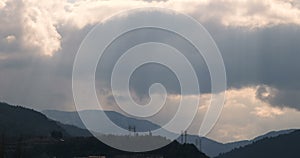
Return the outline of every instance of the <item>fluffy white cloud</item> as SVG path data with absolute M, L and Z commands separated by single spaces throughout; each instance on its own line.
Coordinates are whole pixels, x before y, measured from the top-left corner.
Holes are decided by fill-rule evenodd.
M 4 8 L 6 5 L 6 0 L 1 0 L 0 3 L 0 9 Z
M 46 3 L 43 1 L 26 1 L 23 5 L 22 19 L 23 41 L 26 47 L 36 49 L 46 55 L 50 55 L 50 56 L 61 48 L 61 35 L 58 33 L 57 28 L 60 24 L 60 20 L 59 16 L 64 16 L 62 15 L 57 15 L 62 8 L 58 1 L 50 1 Z

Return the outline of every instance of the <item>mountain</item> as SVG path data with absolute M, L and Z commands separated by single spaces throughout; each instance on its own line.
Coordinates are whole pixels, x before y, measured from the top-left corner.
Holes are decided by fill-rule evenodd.
M 91 110 L 84 110 L 86 111 L 82 111 L 78 112 L 83 116 L 86 117 L 88 116 L 93 118 L 97 118 L 98 116 L 103 115 L 104 112 L 110 119 L 113 122 L 120 127 L 125 128 L 123 129 L 128 129 L 129 126 L 135 126 L 137 132 L 147 132 L 150 130 L 154 130 L 159 128 L 161 127 L 151 122 L 146 120 L 142 120 L 128 117 L 117 112 L 111 111 Z M 53 110 L 46 110 L 41 112 L 47 116 L 47 117 L 60 122 L 64 124 L 67 124 L 76 126 L 80 128 L 86 129 L 85 125 L 84 125 L 79 116 L 77 112 L 68 112 Z M 109 133 L 110 130 L 101 128 L 101 131 L 106 131 Z M 95 119 L 95 130 L 96 129 L 100 127 L 96 127 L 97 123 L 97 119 Z
M 159 126 L 149 121 L 144 120 L 140 120 L 128 117 L 116 112 L 110 111 L 101 111 L 97 110 L 95 111 L 90 110 L 86 111 L 80 111 L 81 114 L 85 116 L 95 117 L 95 115 L 98 115 L 103 113 L 103 112 L 115 123 L 119 126 L 123 128 L 127 129 L 129 125 L 134 126 L 136 126 L 138 132 L 139 131 L 147 131 L 151 129 L 155 129 L 159 128 Z M 239 147 L 239 143 L 231 144 L 223 144 L 207 138 L 203 137 L 201 140 L 202 147 L 200 148 L 199 144 L 196 144 L 196 140 L 200 138 L 199 136 L 193 135 L 187 135 L 187 143 L 190 143 L 196 145 L 198 149 L 199 149 L 207 155 L 211 157 L 214 157 L 218 155 L 223 152 L 227 152 L 235 148 L 235 147 Z M 63 123 L 66 124 L 74 125 L 81 128 L 86 128 L 82 122 L 77 112 L 68 112 L 53 110 L 44 110 L 46 111 L 42 111 L 46 116 L 52 119 Z M 181 143 L 181 138 L 180 137 L 176 140 Z M 107 131 L 109 130 L 108 128 Z
M 4 103 L 0 103 L 0 134 L 2 138 L 0 140 L 0 157 L 21 157 L 27 158 L 42 157 L 58 157 L 55 155 L 61 155 L 61 157 L 77 157 L 84 154 L 89 155 L 93 155 L 93 153 L 100 153 L 114 157 L 122 156 L 123 157 L 139 157 L 142 155 L 156 157 L 161 154 L 165 157 L 176 157 L 180 158 L 189 157 L 200 157 L 207 158 L 207 156 L 199 151 L 193 144 L 187 144 L 181 145 L 175 141 L 164 147 L 150 152 L 138 153 L 133 152 L 131 153 L 122 151 L 109 147 L 96 139 L 85 129 L 81 129 L 73 125 L 64 124 L 50 119 L 43 114 L 34 110 L 19 106 L 15 106 Z M 165 138 L 157 136 L 137 136 L 133 137 L 123 136 L 103 135 L 103 137 L 107 137 L 107 139 L 124 139 L 133 138 L 129 141 L 133 141 L 141 139 L 149 139 L 155 143 L 158 141 L 170 141 Z M 156 128 L 158 127 L 150 122 L 127 118 L 127 120 L 120 121 L 122 123 L 126 122 L 130 124 L 134 123 L 137 125 L 146 125 L 145 127 L 140 126 L 140 130 L 145 130 L 149 127 Z M 109 112 L 110 117 L 117 120 L 124 119 L 119 113 Z M 60 140 L 54 139 L 54 132 L 57 136 L 62 134 L 65 140 Z M 94 114 L 92 111 L 87 114 Z M 127 141 L 120 141 L 125 143 Z
M 200 137 L 196 135 L 189 135 L 188 133 L 186 140 L 187 143 L 193 144 L 201 151 L 210 157 L 215 157 L 219 155 L 221 153 L 225 153 L 230 151 L 234 149 L 239 147 L 244 146 L 251 143 L 253 141 L 244 140 L 246 141 L 241 141 L 230 143 L 221 143 L 205 137 Z M 177 140 L 178 142 L 182 143 L 183 140 L 184 142 L 184 138 L 179 137 Z
M 49 110 L 47 111 L 43 111 L 47 116 L 37 111 L 19 106 L 13 106 L 6 103 L 0 103 L 0 133 L 8 137 L 49 137 L 53 131 L 59 131 L 66 137 L 79 136 L 83 136 L 87 137 L 91 136 L 88 130 L 79 128 L 77 126 L 85 128 L 78 115 L 76 112 L 66 112 Z M 226 153 L 220 155 L 219 158 L 252 157 L 293 157 L 298 154 L 295 146 L 300 145 L 300 130 L 292 130 L 273 131 L 252 140 L 248 140 L 223 144 L 203 137 L 201 138 L 195 135 L 187 135 L 187 143 L 196 145 L 202 152 L 211 157 L 213 157 L 221 153 Z M 81 114 L 85 116 L 95 116 L 100 113 L 104 113 L 114 122 L 121 127 L 126 128 L 129 126 L 135 126 L 137 131 L 145 131 L 157 129 L 159 126 L 149 121 L 132 118 L 123 115 L 112 111 L 94 111 L 90 110 L 88 111 L 81 111 Z M 179 137 L 177 142 L 181 142 L 182 138 Z M 55 119 L 56 121 L 49 119 L 48 117 Z M 58 121 L 64 122 L 63 123 L 57 122 Z M 72 124 L 74 125 L 67 125 Z
M 202 137 L 200 137 L 196 135 L 187 135 L 187 143 L 193 144 L 201 151 L 210 157 L 214 157 L 218 155 L 223 152 L 229 151 L 235 148 L 237 144 L 229 145 L 218 142 L 208 138 Z M 183 140 L 184 142 L 184 138 L 179 137 L 177 140 L 178 142 L 182 143 Z
M 154 150 L 145 152 L 130 152 L 122 151 L 107 145 L 100 141 L 94 137 L 79 137 L 75 138 L 71 137 L 66 139 L 63 141 L 46 141 L 40 142 L 36 141 L 29 143 L 24 144 L 22 152 L 20 157 L 25 158 L 51 158 L 55 157 L 60 158 L 68 158 L 83 157 L 81 158 L 104 156 L 108 158 L 162 158 L 160 157 L 169 158 L 208 158 L 205 154 L 201 153 L 194 145 L 190 144 L 180 144 L 175 141 L 171 142 L 167 145 L 159 149 Z M 132 138 L 121 136 L 111 136 L 117 139 L 132 139 L 130 138 L 138 139 L 144 136 L 130 137 Z M 159 137 L 146 136 L 155 141 L 165 138 Z M 6 157 L 9 158 L 14 158 L 17 156 Z M 126 141 L 122 141 L 120 142 L 126 143 Z
M 173 141 L 173 142 L 162 148 L 153 151 L 147 152 L 150 153 L 158 155 L 158 153 L 164 153 L 162 154 L 163 156 L 161 157 L 170 158 L 208 158 L 205 154 L 201 153 L 193 144 L 187 144 L 179 145 L 181 144 L 176 141 Z
M 225 153 L 237 148 L 245 146 L 259 140 L 269 137 L 275 137 L 281 134 L 287 134 L 295 130 L 284 130 L 282 131 L 277 131 L 271 132 L 261 136 L 255 138 L 251 140 L 245 140 L 236 142 L 228 143 L 221 143 L 208 138 L 202 137 L 195 135 L 187 135 L 187 143 L 193 144 L 200 150 L 207 155 L 211 157 L 215 157 L 222 153 Z M 129 125 L 137 127 L 137 131 L 146 131 L 155 129 L 159 128 L 159 126 L 149 121 L 144 120 L 140 120 L 128 117 L 116 112 L 111 111 L 87 110 L 89 111 L 81 111 L 80 113 L 85 116 L 89 116 L 94 117 L 104 112 L 111 120 L 119 126 L 123 128 L 127 129 Z M 53 110 L 46 110 L 42 111 L 46 116 L 52 119 L 63 123 L 73 125 L 85 129 L 85 127 L 80 118 L 77 112 L 68 112 Z M 177 139 L 178 142 L 182 142 L 181 137 Z M 201 139 L 201 145 L 199 144 Z
M 286 130 L 274 131 L 268 132 L 268 133 L 261 136 L 259 136 L 255 138 L 251 141 L 251 143 L 255 142 L 259 140 L 261 140 L 265 138 L 269 138 L 276 137 L 280 135 L 292 133 L 293 132 L 297 130 L 295 129 L 290 129 Z
M 70 136 L 75 137 L 91 137 L 92 135 L 88 130 L 77 127 L 73 125 L 63 124 L 59 122 L 56 123 L 65 130 Z
M 235 149 L 227 153 L 223 154 L 222 154 L 217 158 L 241 158 L 239 157 L 248 158 L 254 158 L 252 157 L 259 158 L 271 157 L 274 158 L 283 158 L 281 157 L 290 158 L 299 157 L 300 153 L 299 151 L 300 141 L 300 130 L 296 130 L 292 132 L 287 134 L 282 134 L 276 137 L 269 137 L 258 140 L 253 143 L 237 149 Z
M 52 131 L 58 131 L 62 133 L 64 137 L 69 137 L 84 136 L 86 137 L 91 136 L 90 132 L 85 129 L 82 129 L 72 125 L 63 124 L 56 121 L 50 119 L 43 114 L 34 110 L 19 106 L 15 106 L 0 102 L 0 134 L 2 134 L 6 137 L 46 137 L 51 136 Z
M 52 131 L 59 131 L 65 136 L 69 136 L 69 134 L 60 126 L 54 121 L 47 118 L 46 116 L 39 112 L 19 106 L 13 106 L 6 103 L 0 103 L 0 133 L 6 136 L 7 137 L 27 137 L 46 136 L 50 136 Z
M 116 112 L 112 111 L 89 110 L 85 111 L 80 111 L 81 115 L 85 116 L 89 116 L 93 118 L 97 115 L 105 113 L 114 123 L 121 127 L 125 129 L 127 129 L 129 125 L 131 126 L 135 126 L 137 131 L 146 131 L 153 130 L 159 128 L 159 126 L 149 121 L 145 120 L 141 120 L 133 118 L 128 117 Z M 73 125 L 82 128 L 86 128 L 80 118 L 77 112 L 68 112 L 53 110 L 46 110 L 41 112 L 46 115 L 46 116 L 54 120 L 61 122 L 65 124 Z M 234 143 L 231 147 L 227 146 L 223 144 L 207 138 L 202 138 L 201 137 L 202 147 L 201 151 L 205 153 L 207 155 L 212 157 L 217 155 L 222 152 L 227 152 L 231 150 L 236 147 Z M 199 145 L 195 143 L 195 140 L 201 138 L 196 135 L 187 135 L 187 143 L 190 143 L 196 145 L 198 149 L 201 149 Z M 109 129 L 101 129 L 101 131 L 109 131 Z M 181 138 L 180 137 L 176 140 L 181 143 Z
M 203 137 L 201 139 L 201 150 L 199 146 L 199 150 L 200 150 L 206 154 L 211 157 L 215 157 L 222 153 L 226 153 L 236 148 L 244 147 L 245 146 L 251 144 L 255 142 L 263 139 L 268 138 L 276 137 L 283 134 L 287 134 L 292 132 L 296 130 L 294 129 L 288 129 L 290 130 L 273 131 L 257 137 L 251 140 L 246 140 L 228 143 L 220 143 L 216 141 Z M 188 134 L 187 141 L 189 143 L 194 143 L 195 145 L 195 141 L 198 136 L 193 135 L 189 136 Z

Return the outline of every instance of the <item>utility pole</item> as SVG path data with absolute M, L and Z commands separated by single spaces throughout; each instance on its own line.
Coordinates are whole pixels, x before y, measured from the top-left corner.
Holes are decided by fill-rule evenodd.
M 184 134 L 185 140 L 184 138 L 185 142 L 184 142 L 186 145 L 187 141 L 187 131 L 185 129 Z
M 128 126 L 129 136 L 131 136 L 131 132 L 132 128 L 129 124 Z
M 136 127 L 137 126 L 133 126 L 134 137 L 135 136 L 137 136 Z
M 181 131 L 181 137 L 180 135 L 181 140 L 181 144 L 183 144 L 183 131 Z

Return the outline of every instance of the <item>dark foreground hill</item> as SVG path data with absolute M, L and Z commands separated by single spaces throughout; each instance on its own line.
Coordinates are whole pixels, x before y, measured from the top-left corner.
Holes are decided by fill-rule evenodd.
M 160 157 L 167 158 L 209 158 L 202 153 L 193 145 L 189 144 L 181 144 L 175 141 L 164 147 L 159 149 L 147 152 L 128 152 L 122 151 L 112 148 L 93 137 L 87 137 L 85 138 L 81 137 L 76 138 L 68 138 L 63 141 L 43 140 L 36 140 L 29 143 L 22 143 L 22 146 L 18 145 L 20 149 L 22 158 L 54 158 L 52 157 L 61 158 L 87 157 L 90 156 L 104 156 L 107 158 L 162 158 Z
M 12 106 L 8 104 L 4 103 L 0 103 L 0 133 L 6 137 L 38 137 L 36 136 L 45 137 L 50 136 L 53 131 L 57 131 L 61 132 L 64 136 L 69 136 L 69 134 L 60 126 L 54 121 L 47 118 L 46 116 L 39 112 L 19 106 Z
M 219 158 L 242 158 L 240 157 L 247 158 L 264 158 L 268 157 L 273 158 L 293 158 L 300 157 L 300 149 L 299 151 L 300 143 L 300 130 L 296 130 L 296 131 L 290 133 L 277 136 L 278 137 L 267 138 L 257 141 L 252 144 L 236 149 L 232 151 L 219 156 Z
M 121 151 L 108 146 L 93 137 L 89 137 L 90 133 L 86 130 L 74 126 L 62 124 L 58 122 L 51 120 L 41 113 L 36 111 L 19 106 L 14 106 L 4 103 L 0 103 L 0 157 L 11 158 L 54 158 L 52 157 L 61 158 L 85 157 L 93 155 L 104 155 L 108 158 L 116 158 L 120 157 L 125 158 L 129 157 L 134 158 L 139 157 L 141 158 L 146 157 L 183 158 L 187 157 L 191 158 L 195 157 L 200 158 L 208 158 L 204 154 L 199 151 L 193 144 L 180 144 L 176 141 L 160 149 L 148 152 L 138 153 L 133 153 Z M 125 136 L 101 135 L 108 139 L 117 139 L 124 143 L 128 142 L 123 140 L 129 138 L 135 140 L 143 139 L 146 138 L 155 142 L 160 141 L 165 141 L 170 142 L 167 139 L 159 136 Z M 151 143 L 151 141 L 146 141 L 147 143 Z

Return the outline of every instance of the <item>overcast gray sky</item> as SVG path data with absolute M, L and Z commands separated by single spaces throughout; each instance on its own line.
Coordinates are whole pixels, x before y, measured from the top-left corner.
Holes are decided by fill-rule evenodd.
M 251 138 L 272 130 L 299 128 L 300 111 L 300 61 L 300 4 L 298 0 L 274 0 L 264 1 L 238 0 L 228 1 L 190 0 L 182 1 L 178 0 L 154 1 L 130 0 L 90 1 L 77 0 L 71 1 L 54 0 L 50 1 L 34 1 L 0 0 L 0 100 L 10 103 L 22 105 L 39 110 L 49 109 L 68 110 L 74 110 L 71 85 L 72 69 L 74 58 L 81 42 L 86 35 L 95 24 L 121 11 L 139 7 L 159 7 L 171 9 L 184 13 L 193 17 L 203 24 L 212 36 L 217 44 L 223 57 L 226 69 L 228 88 L 226 94 L 226 104 L 219 121 L 208 137 L 224 142 Z M 173 109 L 178 101 L 176 96 L 180 95 L 177 81 L 167 69 L 153 65 L 146 65 L 133 75 L 131 85 L 135 93 L 140 100 L 145 99 L 150 85 L 157 81 L 163 82 L 172 95 L 168 97 L 168 108 L 162 111 L 160 116 L 152 118 L 155 122 L 162 123 L 169 119 Z M 202 101 L 199 110 L 199 115 L 189 131 L 196 131 L 209 102 L 210 88 L 210 78 L 205 64 L 200 58 L 195 60 L 191 57 L 197 73 L 202 92 L 206 94 L 200 95 L 192 93 L 184 97 L 201 97 Z M 106 92 L 107 76 L 97 75 L 97 82 L 98 94 L 104 101 L 109 109 L 114 109 L 115 104 L 109 91 Z M 172 38 L 170 34 L 154 34 L 149 31 L 152 36 L 147 38 Z M 178 45 L 181 49 L 190 52 L 194 51 L 179 40 Z M 112 53 L 107 59 L 109 66 L 109 61 L 117 57 Z M 111 52 L 117 52 L 118 48 L 114 48 Z M 132 40 L 141 40 L 139 36 Z M 123 20 L 130 20 L 126 15 Z

